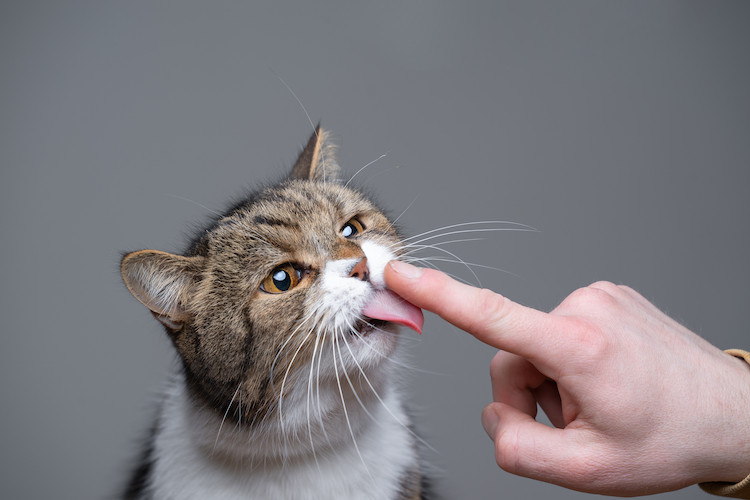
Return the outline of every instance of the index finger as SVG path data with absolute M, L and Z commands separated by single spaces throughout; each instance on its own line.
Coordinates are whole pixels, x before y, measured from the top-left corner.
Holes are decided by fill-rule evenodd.
M 463 284 L 436 270 L 419 268 L 399 261 L 391 261 L 385 268 L 385 281 L 389 288 L 401 297 L 415 305 L 433 312 L 457 327 L 468 332 L 481 341 L 492 346 L 521 356 L 531 361 L 548 365 L 548 360 L 560 356 L 560 332 L 564 318 L 555 316 L 518 304 L 503 296 L 487 289 L 482 289 Z

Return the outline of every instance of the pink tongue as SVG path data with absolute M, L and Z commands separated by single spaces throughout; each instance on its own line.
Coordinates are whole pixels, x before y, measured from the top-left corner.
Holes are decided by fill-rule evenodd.
M 376 292 L 372 299 L 363 309 L 362 313 L 369 318 L 392 322 L 406 326 L 421 334 L 424 321 L 422 310 L 402 298 L 389 290 L 381 290 Z

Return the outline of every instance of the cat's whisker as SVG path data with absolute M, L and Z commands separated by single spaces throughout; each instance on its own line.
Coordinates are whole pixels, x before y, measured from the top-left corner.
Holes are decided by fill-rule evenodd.
M 424 245 L 425 248 L 431 248 L 442 252 L 452 257 L 458 261 L 466 267 L 475 279 L 478 286 L 482 287 L 481 281 L 478 276 L 470 266 L 463 261 L 459 256 L 454 253 L 447 250 L 436 245 Z
M 521 227 L 482 227 L 464 230 L 466 233 L 498 230 L 505 231 L 525 231 L 534 232 L 538 230 L 522 224 L 505 221 L 476 221 L 450 225 L 423 232 L 390 244 L 388 247 L 393 251 L 397 251 L 418 246 L 419 243 L 453 234 L 462 234 L 458 231 L 440 232 L 449 229 L 460 227 L 479 225 L 486 225 L 495 223 L 502 224 L 514 224 Z M 468 241 L 480 241 L 485 238 L 465 238 L 445 241 L 437 244 L 454 243 Z M 425 236 L 426 238 L 419 240 Z M 411 241 L 416 239 L 419 241 Z
M 449 272 L 434 264 L 428 261 L 424 260 L 420 258 L 412 258 L 408 259 L 404 259 L 405 262 L 412 263 L 417 263 L 425 267 L 437 270 L 443 273 L 457 281 L 470 286 L 475 286 L 476 284 L 466 279 L 461 277 L 456 274 Z
M 367 407 L 361 399 L 357 391 L 348 374 L 348 370 L 344 369 L 343 370 L 344 375 L 350 388 L 351 388 L 353 394 L 363 410 L 369 418 L 380 425 L 381 424 L 370 412 Z M 355 363 L 359 366 L 359 364 L 356 360 L 353 353 L 349 347 L 347 339 L 342 339 L 338 336 L 336 336 L 335 344 L 339 355 L 339 359 L 342 361 L 342 369 L 344 364 L 344 360 L 340 346 L 340 342 L 345 343 Z
M 416 263 L 422 266 L 437 270 L 445 274 L 453 279 L 462 283 L 474 287 L 478 284 L 469 280 L 452 272 L 450 272 L 443 268 L 427 260 L 416 258 L 410 259 L 405 261 L 411 263 Z
M 327 331 L 324 330 L 322 334 L 321 346 L 316 369 L 316 383 L 317 405 L 317 414 L 320 426 L 329 448 L 333 448 L 324 424 L 323 417 L 323 413 L 320 398 L 320 372 L 322 353 L 325 343 L 327 335 Z
M 374 160 L 371 161 L 356 171 L 344 185 L 344 187 L 348 187 L 348 186 L 357 175 L 368 167 L 372 165 L 378 161 L 384 158 L 388 155 L 388 153 L 384 153 Z
M 414 198 L 400 214 L 392 221 L 390 223 L 384 232 L 388 232 L 397 222 L 412 206 L 416 201 L 418 199 L 419 195 L 418 195 L 414 197 Z
M 421 442 L 431 450 L 437 453 L 437 450 L 417 434 L 405 423 L 397 416 L 393 412 L 381 397 L 367 376 L 365 371 L 361 366 L 348 343 L 349 342 L 344 341 L 345 344 L 350 353 L 352 359 L 356 365 L 359 371 L 361 376 L 370 388 L 373 394 L 383 407 L 395 421 L 403 427 L 418 440 Z M 370 412 L 365 409 L 367 415 L 380 425 L 383 425 L 369 413 Z M 354 332 L 357 332 L 351 324 L 350 329 Z
M 288 365 L 283 378 L 278 399 L 278 408 L 279 420 L 281 424 L 282 432 L 284 429 L 284 423 L 282 407 L 284 394 L 284 390 L 287 379 L 293 365 L 299 353 L 313 332 L 313 329 L 311 328 L 300 343 L 300 344 L 293 355 Z
M 404 244 L 399 242 L 388 245 L 389 249 L 397 254 L 400 258 L 426 249 L 433 248 L 436 246 L 458 243 L 481 241 L 485 241 L 487 239 L 482 237 L 475 238 L 462 238 L 436 242 L 429 245 L 423 245 L 416 242 Z
M 477 221 L 458 223 L 437 228 L 413 235 L 402 240 L 401 243 L 406 243 L 410 241 L 445 230 L 476 225 L 503 224 L 508 225 L 513 227 L 484 228 L 486 229 L 509 230 L 540 232 L 535 228 L 521 223 L 509 221 L 499 221 L 492 220 L 488 221 Z M 440 233 L 444 235 L 452 233 Z M 478 228 L 477 230 L 482 230 L 482 228 Z
M 219 426 L 213 448 L 211 452 L 215 452 L 223 426 L 226 419 L 233 403 L 237 395 L 241 388 L 242 381 L 241 379 L 229 403 Z
M 308 379 L 306 401 L 306 413 L 308 434 L 312 453 L 318 470 L 322 473 L 315 449 L 315 446 L 312 434 L 311 413 L 310 407 L 311 403 L 313 383 L 313 376 L 315 364 L 315 359 L 320 342 L 320 336 L 316 335 L 314 346 L 310 363 L 310 371 Z M 322 420 L 319 420 L 320 422 L 322 427 Z
M 235 429 L 241 429 L 242 425 L 242 386 L 240 385 L 238 401 L 238 418 L 236 426 L 235 424 Z
M 349 432 L 351 436 L 354 447 L 368 475 L 374 480 L 369 468 L 360 451 L 351 423 L 344 396 L 338 371 L 338 364 L 334 347 L 334 343 L 332 340 L 331 344 L 333 359 L 334 371 L 343 411 Z M 333 332 L 334 339 L 339 334 L 339 330 Z M 345 370 L 344 362 L 342 358 L 341 363 L 342 370 Z
M 165 196 L 177 199 L 188 202 L 197 206 L 204 209 L 214 215 L 221 217 L 224 217 L 222 213 L 210 208 L 207 206 L 194 200 L 178 195 L 166 193 Z
M 438 375 L 438 373 L 424 370 L 402 363 L 373 347 L 371 343 L 367 341 L 366 337 L 355 330 L 353 330 L 353 334 L 370 350 L 386 361 L 394 365 L 416 372 Z M 398 334 L 381 329 L 369 322 L 365 321 L 365 323 L 374 330 L 390 336 L 397 336 Z M 403 342 L 403 339 L 399 340 Z M 417 343 L 419 340 L 415 340 Z
M 432 244 L 428 245 L 423 245 L 415 243 L 404 245 L 398 248 L 400 251 L 405 250 L 409 250 L 400 254 L 401 257 L 406 256 L 419 251 L 427 249 L 434 248 L 434 246 L 438 246 L 457 243 L 471 242 L 478 241 L 483 241 L 487 238 L 461 238 L 463 239 L 458 239 L 436 242 Z
M 318 138 L 318 131 L 307 110 L 299 98 L 296 94 L 280 75 L 276 74 L 277 77 L 280 81 L 282 83 L 295 99 L 302 110 L 306 116 L 309 123 L 313 130 L 314 135 Z
M 419 244 L 442 237 L 459 234 L 493 232 L 505 232 L 509 231 L 516 232 L 538 232 L 534 229 L 514 228 L 478 228 L 474 229 L 467 229 L 447 232 L 425 237 L 416 241 L 407 244 Z
M 511 275 L 515 277 L 519 277 L 518 275 L 510 271 L 495 267 L 481 264 L 463 261 L 463 262 L 451 259 L 440 257 L 436 257 L 425 257 L 417 259 L 422 262 L 434 261 L 458 264 L 471 266 L 473 268 L 478 268 L 491 270 Z
M 281 346 L 278 351 L 271 365 L 270 372 L 270 379 L 271 389 L 274 390 L 274 375 L 275 367 L 277 363 L 279 358 L 288 344 L 295 336 L 295 335 L 305 324 L 308 321 L 315 315 L 316 311 L 311 311 L 301 320 L 298 326 L 294 329 Z
M 396 169 L 401 168 L 399 165 L 395 165 L 376 173 L 370 176 L 365 179 L 362 184 L 367 185 L 373 179 L 381 175 Z

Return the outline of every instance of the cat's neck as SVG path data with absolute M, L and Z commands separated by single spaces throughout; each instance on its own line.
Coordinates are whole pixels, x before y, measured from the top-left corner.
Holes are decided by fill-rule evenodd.
M 167 392 L 154 445 L 153 487 L 157 497 L 160 490 L 169 498 L 208 498 L 220 491 L 226 494 L 223 498 L 290 498 L 399 498 L 406 485 L 418 483 L 418 471 L 412 470 L 418 462 L 415 446 L 403 446 L 415 440 L 402 422 L 408 422 L 397 391 L 384 382 L 379 390 L 382 400 L 360 396 L 360 402 L 344 391 L 345 413 L 341 404 L 341 393 L 328 394 L 329 387 L 320 387 L 324 418 L 319 420 L 312 409 L 310 415 L 289 415 L 283 424 L 277 419 L 241 428 L 194 401 L 182 380 L 178 379 Z M 337 409 L 334 396 L 340 399 Z

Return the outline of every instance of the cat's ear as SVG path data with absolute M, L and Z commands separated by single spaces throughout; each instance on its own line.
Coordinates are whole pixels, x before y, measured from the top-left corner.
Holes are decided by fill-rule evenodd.
M 186 257 L 153 250 L 143 250 L 126 254 L 121 261 L 121 275 L 127 287 L 134 297 L 150 309 L 153 315 L 170 330 L 179 331 L 190 314 L 187 306 L 190 294 L 202 268 L 204 257 Z
M 326 182 L 340 182 L 340 168 L 337 163 L 336 156 L 336 146 L 331 142 L 329 132 L 323 129 L 318 125 L 309 139 L 307 144 L 300 154 L 290 174 L 290 179 L 297 179 L 321 181 Z

